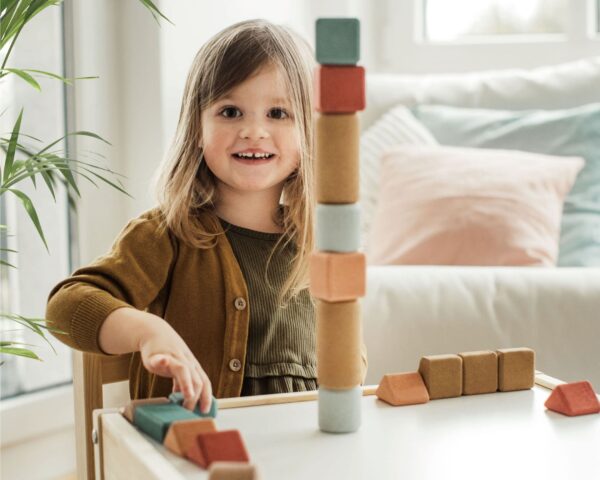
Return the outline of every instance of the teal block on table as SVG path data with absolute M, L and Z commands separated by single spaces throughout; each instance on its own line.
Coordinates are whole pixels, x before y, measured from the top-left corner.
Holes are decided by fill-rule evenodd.
M 162 443 L 169 427 L 172 422 L 180 420 L 198 419 L 198 415 L 187 409 L 174 403 L 165 403 L 163 404 L 155 404 L 141 405 L 136 408 L 134 414 L 134 425 L 157 441 Z
M 359 61 L 360 55 L 360 24 L 358 19 L 354 18 L 321 18 L 316 20 L 316 56 L 317 62 L 323 65 L 327 64 L 340 65 L 354 65 Z
M 341 252 L 354 252 L 359 250 L 360 246 L 360 208 L 356 202 L 349 204 L 317 204 L 316 211 L 316 247 L 318 251 Z
M 213 395 L 211 403 L 211 407 L 208 413 L 202 413 L 200 410 L 199 405 L 197 405 L 194 411 L 195 414 L 203 418 L 216 418 L 218 409 L 217 402 L 216 398 Z M 174 392 L 169 395 L 169 400 L 174 403 L 178 405 L 183 405 L 183 392 Z
M 329 433 L 349 433 L 357 431 L 361 424 L 362 388 L 358 386 L 350 389 L 339 390 L 327 389 L 319 386 L 318 395 L 318 408 L 319 428 L 323 431 Z

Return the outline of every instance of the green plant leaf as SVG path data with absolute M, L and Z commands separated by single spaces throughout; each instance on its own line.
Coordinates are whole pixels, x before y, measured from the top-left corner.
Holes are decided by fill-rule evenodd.
M 6 354 L 24 357 L 37 360 L 42 362 L 42 359 L 38 357 L 38 355 L 32 351 L 27 349 L 17 347 L 5 346 L 0 346 L 0 354 Z
M 10 72 L 16 75 L 24 80 L 36 89 L 36 90 L 41 91 L 41 88 L 38 82 L 29 74 L 24 70 L 13 68 L 4 68 L 0 70 L 0 78 L 6 75 L 2 72 Z
M 23 111 L 22 108 L 13 128 L 6 155 L 4 164 L 3 181 L 5 183 L 12 173 L 12 169 L 14 161 L 16 146 L 19 134 Z
M 163 15 L 153 2 L 150 0 L 140 0 L 143 5 L 149 10 L 160 27 L 160 25 L 158 16 L 162 17 L 164 19 L 173 25 L 174 25 L 167 17 Z
M 30 198 L 24 193 L 19 190 L 15 189 L 8 188 L 0 188 L 0 195 L 5 191 L 11 192 L 19 198 L 33 223 L 47 250 L 49 254 L 48 246 L 38 217 L 37 212 Z

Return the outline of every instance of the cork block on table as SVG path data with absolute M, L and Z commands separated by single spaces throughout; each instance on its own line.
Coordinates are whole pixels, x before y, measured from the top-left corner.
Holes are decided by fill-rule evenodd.
M 350 65 L 358 63 L 360 56 L 360 24 L 358 18 L 319 18 L 316 22 L 316 59 L 319 64 L 339 64 Z
M 320 251 L 339 252 L 351 252 L 358 251 L 360 247 L 360 234 L 361 230 L 360 219 L 360 208 L 357 203 L 336 205 L 332 204 L 318 204 L 316 208 L 316 249 Z
M 249 458 L 247 450 L 239 431 L 237 430 L 223 430 L 225 431 L 208 432 L 197 435 L 196 441 L 186 453 L 186 457 L 198 465 L 203 468 L 208 468 L 214 462 L 220 461 L 249 462 Z
M 134 423 L 134 416 L 136 407 L 142 405 L 158 404 L 162 404 L 169 403 L 169 400 L 165 397 L 156 397 L 154 398 L 150 398 L 133 400 L 128 403 L 123 412 L 123 415 L 130 421 L 128 422 Z
M 500 391 L 511 391 L 529 389 L 533 387 L 535 379 L 535 353 L 532 349 L 526 348 L 510 348 L 508 349 L 498 349 L 496 352 L 498 356 L 498 386 Z
M 310 267 L 310 292 L 315 298 L 331 302 L 341 302 L 353 300 L 365 296 L 366 284 L 366 262 L 364 254 L 360 252 L 344 253 L 318 252 L 311 252 L 309 267 Z
M 427 403 L 429 400 L 429 395 L 427 389 L 420 373 L 418 372 L 404 372 L 406 373 L 385 374 L 381 380 L 375 393 L 379 399 L 391 405 L 396 406 L 410 405 Z
M 586 381 L 581 381 L 558 385 L 551 394 L 544 404 L 549 409 L 565 415 L 572 416 L 600 413 L 600 403 L 596 394 L 590 382 Z
M 351 113 L 364 110 L 366 102 L 365 97 L 365 71 L 363 67 L 359 66 L 338 66 L 320 65 L 315 68 L 314 80 L 315 107 L 318 112 L 329 113 Z
M 192 411 L 170 402 L 162 404 L 152 404 L 140 405 L 135 409 L 134 420 L 134 424 L 142 431 L 150 436 L 158 442 L 163 443 L 164 438 L 168 429 L 172 422 L 180 420 L 189 420 L 199 418 Z
M 217 430 L 214 420 L 210 418 L 196 418 L 198 419 L 176 421 L 171 424 L 167 432 L 164 442 L 165 447 L 177 455 L 182 456 L 191 448 L 198 434 L 208 432 L 212 432 Z
M 419 366 L 419 372 L 423 379 L 428 391 L 430 400 L 446 398 L 457 397 L 462 395 L 462 359 L 459 355 L 450 354 L 448 355 L 441 355 L 425 356 L 421 358 Z
M 476 351 L 472 352 L 464 352 L 459 354 L 463 361 L 463 395 L 492 393 L 498 391 L 498 363 L 497 354 L 492 351 Z
M 358 202 L 360 193 L 359 182 L 359 158 L 360 128 L 358 114 L 327 114 L 317 115 L 315 125 L 316 130 L 315 143 L 315 186 L 316 202 L 326 204 L 348 204 Z
M 256 466 L 252 464 L 237 462 L 215 462 L 211 464 L 209 471 L 209 480 L 259 480 L 260 477 Z
M 316 335 L 317 369 L 318 384 L 329 389 L 348 389 L 360 384 L 362 380 L 362 368 L 361 347 L 362 343 L 361 308 L 358 300 L 333 303 L 316 300 Z
M 351 389 L 337 390 L 327 389 L 323 387 L 319 386 L 318 393 L 318 415 L 319 427 L 322 431 L 332 433 L 350 433 L 358 430 L 361 423 L 361 413 L 362 391 L 361 387 L 357 386 Z

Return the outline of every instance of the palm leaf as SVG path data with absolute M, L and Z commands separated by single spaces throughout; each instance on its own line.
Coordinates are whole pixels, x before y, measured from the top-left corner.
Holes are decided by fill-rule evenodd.
M 23 205 L 34 225 L 45 246 L 49 254 L 48 246 L 38 217 L 37 212 L 30 198 L 24 193 L 19 190 L 15 189 L 7 188 L 0 188 L 0 196 L 5 192 L 11 192 L 20 199 Z

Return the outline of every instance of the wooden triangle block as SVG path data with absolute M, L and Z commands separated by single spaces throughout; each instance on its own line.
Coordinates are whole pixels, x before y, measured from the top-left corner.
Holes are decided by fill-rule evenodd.
M 553 391 L 545 403 L 545 406 L 549 409 L 565 415 L 572 416 L 582 415 L 596 413 L 600 413 L 600 404 L 591 384 L 587 381 L 576 382 L 558 385 Z
M 164 404 L 169 403 L 169 400 L 165 397 L 155 397 L 157 398 L 152 398 L 132 400 L 124 409 L 123 414 L 129 421 L 129 422 L 134 423 L 134 414 L 136 407 L 141 405 Z
M 164 446 L 177 455 L 184 456 L 196 440 L 197 434 L 208 432 L 213 432 L 217 430 L 213 419 L 209 418 L 200 418 L 192 420 L 185 420 L 173 422 L 170 426 L 164 441 Z
M 386 374 L 381 380 L 375 393 L 378 398 L 394 406 L 408 405 L 425 403 L 429 401 L 429 395 L 427 389 L 419 372 L 406 372 L 408 373 Z
M 186 457 L 201 467 L 207 469 L 213 462 L 220 461 L 249 462 L 249 457 L 245 446 L 241 436 L 238 430 L 224 430 L 226 431 L 208 432 L 197 435 L 196 440 L 191 447 L 186 453 Z

